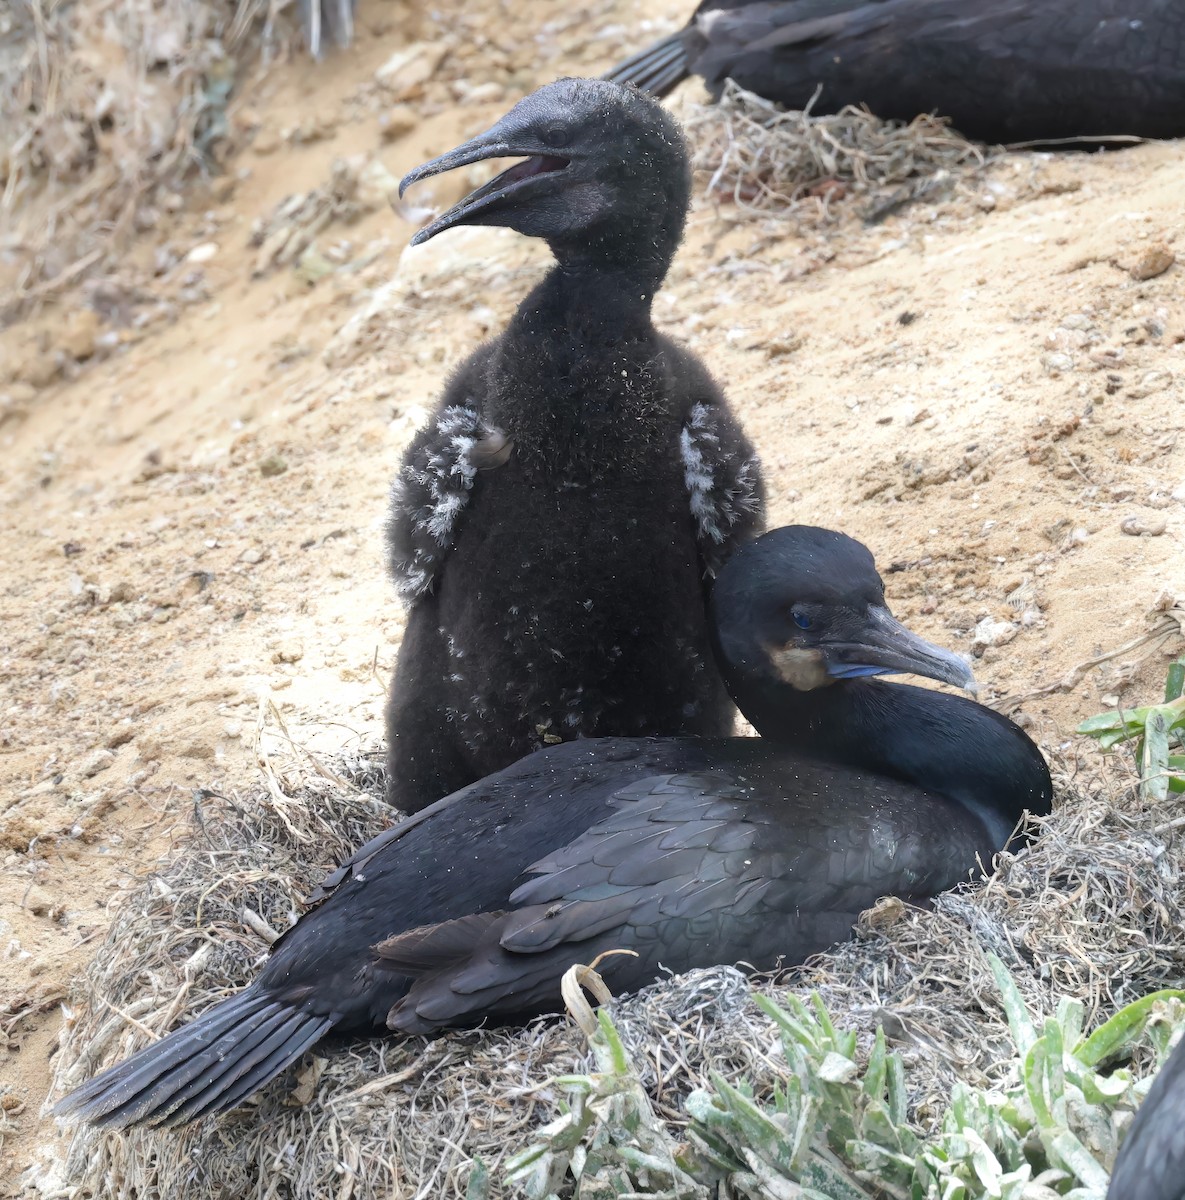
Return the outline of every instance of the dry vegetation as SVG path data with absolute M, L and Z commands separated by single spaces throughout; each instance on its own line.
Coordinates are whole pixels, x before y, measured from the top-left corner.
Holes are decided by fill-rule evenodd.
M 196 173 L 218 171 L 231 143 L 226 107 L 236 86 L 241 88 L 260 60 L 288 52 L 292 34 L 286 22 L 276 23 L 277 4 L 259 0 L 109 0 L 14 0 L 0 15 L 0 225 L 0 320 L 115 264 L 134 240 L 157 227 L 168 192 Z
M 742 90 L 729 80 L 718 104 L 698 106 L 686 116 L 685 127 L 694 148 L 693 164 L 705 182 L 708 196 L 731 203 L 739 213 L 773 215 L 792 224 L 830 215 L 830 206 L 856 193 L 866 220 L 877 221 L 915 199 L 971 186 L 990 157 L 984 147 L 967 141 L 932 116 L 922 115 L 906 125 L 881 121 L 863 108 L 849 107 L 834 115 L 815 116 L 809 111 L 787 111 L 760 97 Z

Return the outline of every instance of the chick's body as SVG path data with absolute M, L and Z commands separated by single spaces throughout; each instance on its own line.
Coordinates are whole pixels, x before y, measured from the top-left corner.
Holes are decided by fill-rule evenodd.
M 564 167 L 520 177 L 552 191 L 539 217 L 526 202 L 497 219 L 548 236 L 559 262 L 520 305 L 504 333 L 476 351 L 451 378 L 434 418 L 412 441 L 394 490 L 389 533 L 392 569 L 410 611 L 388 707 L 389 799 L 412 812 L 546 744 L 587 736 L 727 735 L 734 713 L 710 654 L 705 603 L 709 579 L 734 546 L 760 528 L 763 496 L 757 460 L 715 383 L 696 357 L 654 329 L 650 306 L 678 243 L 688 196 L 686 156 L 676 126 L 651 100 L 593 81 L 561 81 L 542 114 L 560 113 L 572 126 L 573 151 L 587 131 L 590 147 Z M 584 233 L 547 232 L 567 204 Z M 540 118 L 516 119 L 515 136 L 531 138 Z

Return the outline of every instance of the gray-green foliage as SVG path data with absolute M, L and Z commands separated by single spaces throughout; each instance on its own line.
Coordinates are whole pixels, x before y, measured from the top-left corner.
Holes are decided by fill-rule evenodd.
M 1127 1006 L 1088 1036 L 1083 1035 L 1083 1005 L 1063 998 L 1055 1014 L 1036 1025 L 1004 964 L 991 958 L 1015 1047 L 1013 1061 L 1002 1065 L 1000 1086 L 989 1090 L 957 1084 L 939 1130 L 923 1135 L 908 1120 L 906 1068 L 879 1030 L 865 1065 L 858 1063 L 856 1033 L 836 1029 L 817 995 L 807 1003 L 788 993 L 784 1009 L 765 997 L 755 999 L 778 1029 L 786 1065 L 769 1101 L 759 1103 L 751 1089 L 714 1076 L 711 1089 L 695 1091 L 685 1101 L 691 1124 L 682 1143 L 656 1114 L 605 1011 L 591 1040 L 597 1072 L 553 1081 L 568 1097 L 560 1117 L 542 1130 L 538 1144 L 509 1162 L 509 1175 L 534 1200 L 550 1200 L 573 1182 L 579 1200 L 637 1197 L 701 1200 L 720 1195 L 760 1200 L 1051 1200 L 1102 1200 L 1117 1145 L 1113 1112 L 1136 1106 L 1151 1080 L 1134 1081 L 1128 1068 L 1104 1069 L 1146 1036 L 1163 1062 L 1174 1029 L 1185 1024 L 1185 992 L 1162 991 Z
M 1169 791 L 1185 793 L 1185 659 L 1170 664 L 1167 674 L 1164 703 L 1139 708 L 1115 710 L 1099 714 L 1082 722 L 1077 729 L 1078 734 L 1094 737 L 1102 750 L 1109 750 L 1121 742 L 1134 739 L 1141 778 L 1140 791 L 1145 798 L 1157 802 L 1166 801 Z
M 561 1115 L 539 1132 L 541 1141 L 507 1161 L 507 1177 L 520 1184 L 530 1200 L 552 1200 L 569 1176 L 575 1183 L 575 1195 L 582 1200 L 606 1200 L 636 1195 L 673 1200 L 706 1200 L 710 1192 L 689 1174 L 685 1148 L 678 1145 L 652 1105 L 631 1064 L 616 1029 L 604 1008 L 597 1012 L 597 1027 L 588 1040 L 598 1069 L 592 1074 L 560 1077 L 552 1082 L 569 1097 L 560 1101 Z

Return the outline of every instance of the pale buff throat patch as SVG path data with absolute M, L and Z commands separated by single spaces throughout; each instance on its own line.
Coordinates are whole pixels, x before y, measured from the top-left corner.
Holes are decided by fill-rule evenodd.
M 792 645 L 767 646 L 766 650 L 772 665 L 782 680 L 799 691 L 808 691 L 829 685 L 832 681 L 826 670 L 821 652 L 816 649 L 805 648 Z

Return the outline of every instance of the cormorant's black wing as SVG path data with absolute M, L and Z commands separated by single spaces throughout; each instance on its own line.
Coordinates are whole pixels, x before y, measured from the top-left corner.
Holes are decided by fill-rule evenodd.
M 387 530 L 389 561 L 398 592 L 409 605 L 431 590 L 451 546 L 480 472 L 503 465 L 512 453 L 512 442 L 484 421 L 476 407 L 448 402 L 440 408 L 431 422 L 419 431 L 410 444 L 392 487 Z
M 703 14 L 689 30 L 685 40 L 690 70 L 702 76 L 708 88 L 717 94 L 738 58 L 743 55 L 766 54 L 789 48 L 802 48 L 823 42 L 849 30 L 855 21 L 864 30 L 890 21 L 892 6 L 885 0 L 783 0 L 751 4 L 733 10 Z
M 286 1068 L 325 1035 L 335 1025 L 335 1016 L 271 996 L 254 985 L 210 1008 L 194 1020 L 91 1079 L 59 1102 L 54 1113 L 105 1128 L 124 1128 L 138 1124 L 172 1126 L 231 1109 Z
M 512 891 L 506 907 L 400 933 L 375 948 L 383 968 L 416 980 L 387 1016 L 390 1027 L 412 1033 L 545 1011 L 559 1005 L 559 981 L 567 968 L 615 948 L 634 952 L 606 960 L 602 973 L 615 990 L 633 990 L 662 972 L 739 961 L 770 967 L 781 956 L 793 963 L 848 936 L 859 913 L 886 893 L 926 898 L 963 877 L 985 837 L 980 823 L 954 805 L 943 809 L 942 835 L 933 832 L 935 797 L 832 767 L 804 767 L 788 783 L 796 797 L 787 799 L 763 786 L 758 794 L 729 769 L 648 777 L 621 788 L 611 800 L 612 813 L 530 868 L 531 878 Z
M 717 3 L 701 4 L 686 27 L 658 40 L 615 65 L 603 78 L 621 84 L 632 84 L 658 98 L 664 97 L 692 73 L 701 73 L 697 60 L 705 46 L 719 40 L 722 50 L 736 52 L 771 33 L 792 24 L 796 25 L 871 5 L 869 0 L 756 0 L 721 0 Z

